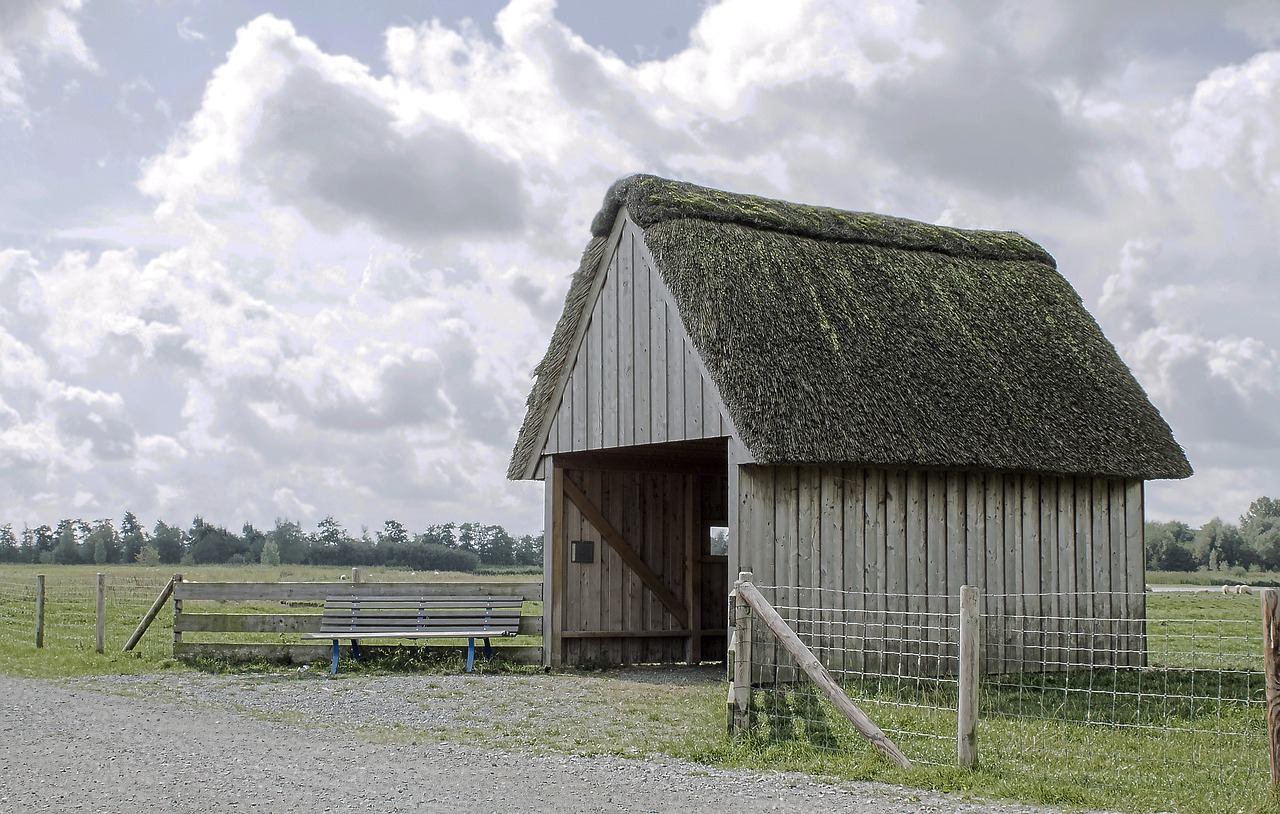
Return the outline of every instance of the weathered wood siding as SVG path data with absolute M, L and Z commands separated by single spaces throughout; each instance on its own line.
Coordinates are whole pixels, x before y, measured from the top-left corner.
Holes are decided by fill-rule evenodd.
M 566 469 L 562 475 L 576 485 L 669 591 L 693 612 L 689 627 L 675 616 L 605 540 L 604 536 L 570 500 L 563 501 L 563 585 L 550 588 L 560 592 L 557 604 L 563 608 L 562 663 L 678 663 L 690 659 L 690 631 L 701 631 L 698 649 L 705 660 L 723 660 L 727 622 L 727 558 L 709 556 L 705 527 L 726 524 L 726 478 L 682 474 Z M 589 540 L 596 544 L 593 563 L 568 563 L 568 541 Z M 698 559 L 691 569 L 690 553 Z M 696 585 L 688 580 L 696 573 Z M 690 546 L 689 534 L 697 536 Z
M 672 299 L 643 244 L 643 234 L 627 220 L 620 229 L 575 355 L 559 404 L 549 424 L 543 455 L 726 436 L 732 433 L 729 417 L 686 332 Z
M 740 569 L 753 571 L 757 585 L 778 587 L 778 601 L 798 607 L 832 609 L 826 616 L 799 611 L 797 620 L 834 666 L 868 670 L 951 671 L 955 655 L 954 619 L 961 585 L 975 585 L 983 591 L 984 671 L 1063 669 L 1068 663 L 1142 665 L 1144 658 L 1143 486 L 1142 481 L 1007 473 L 952 472 L 845 467 L 770 467 L 747 465 L 738 469 L 735 519 Z

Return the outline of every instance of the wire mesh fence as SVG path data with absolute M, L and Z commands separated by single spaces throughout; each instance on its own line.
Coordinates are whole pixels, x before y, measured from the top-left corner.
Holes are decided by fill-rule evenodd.
M 97 576 L 79 569 L 64 574 L 52 569 L 44 578 L 43 647 L 49 650 L 94 650 L 96 646 L 97 594 Z M 169 580 L 152 574 L 134 576 L 111 573 L 105 580 L 104 644 L 107 652 L 119 652 Z M 37 633 L 37 579 L 35 575 L 0 574 L 0 645 L 35 648 Z M 167 658 L 172 652 L 172 614 L 162 612 L 132 651 L 144 658 Z
M 1181 594 L 986 594 L 981 599 L 978 761 L 985 769 L 1153 798 L 1193 782 L 1254 789 L 1267 784 L 1268 754 L 1261 626 L 1256 598 L 1187 593 Z M 959 638 L 959 597 L 854 594 L 826 589 L 756 586 L 849 695 L 916 765 L 956 766 Z M 850 751 L 868 748 L 856 732 L 812 686 L 791 656 L 762 625 L 754 624 L 749 649 L 753 690 L 748 735 L 765 743 L 799 742 L 820 750 Z

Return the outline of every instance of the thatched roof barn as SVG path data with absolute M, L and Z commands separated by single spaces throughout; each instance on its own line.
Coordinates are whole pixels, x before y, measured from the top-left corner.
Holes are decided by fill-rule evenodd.
M 700 573 L 751 568 L 774 584 L 819 585 L 867 591 L 953 593 L 961 581 L 993 588 L 1056 592 L 1104 583 L 1108 593 L 1141 592 L 1142 481 L 1191 475 L 1189 463 L 1159 414 L 1044 248 L 1015 233 L 962 230 L 884 216 L 788 203 L 639 175 L 617 181 L 607 194 L 535 383 L 509 469 L 511 479 L 548 479 L 548 593 L 583 611 L 577 620 L 547 618 L 551 648 L 600 655 L 621 661 L 670 656 L 674 639 L 695 657 L 710 628 L 723 638 L 724 577 Z M 560 563 L 561 543 L 599 537 L 601 557 L 590 563 Z M 615 589 L 628 594 L 669 594 L 661 609 L 611 609 Z M 704 549 L 707 525 L 728 526 L 730 548 L 723 565 Z M 949 557 L 948 573 L 930 574 L 926 563 Z M 555 483 L 566 476 L 574 498 L 565 504 Z M 693 609 L 713 589 L 706 620 Z M 998 575 L 983 564 L 999 554 Z

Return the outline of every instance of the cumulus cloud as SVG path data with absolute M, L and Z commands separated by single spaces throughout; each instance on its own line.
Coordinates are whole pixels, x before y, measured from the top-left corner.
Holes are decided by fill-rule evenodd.
M 26 71 L 31 61 L 44 62 L 55 60 L 69 62 L 88 70 L 97 70 L 97 62 L 81 36 L 76 18 L 83 4 L 82 0 L 8 0 L 0 6 L 0 113 L 8 113 L 25 121 L 27 112 L 26 97 Z

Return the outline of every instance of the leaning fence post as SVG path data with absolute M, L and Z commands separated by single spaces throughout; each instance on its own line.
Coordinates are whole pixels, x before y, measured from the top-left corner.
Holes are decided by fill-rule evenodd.
M 362 575 L 360 567 L 352 567 L 350 581 L 353 585 L 362 583 Z
M 44 647 L 45 597 L 46 579 L 45 574 L 37 574 L 36 579 L 35 616 L 35 646 L 39 649 Z
M 752 637 L 750 608 L 744 597 L 738 593 L 737 586 L 753 582 L 753 571 L 741 571 L 738 576 L 733 597 L 734 643 L 734 654 L 732 684 L 732 706 L 729 726 L 731 732 L 746 732 L 749 726 L 752 684 L 751 677 Z
M 100 654 L 104 653 L 105 647 L 105 600 L 106 592 L 105 573 L 97 572 L 97 579 L 95 642 L 95 651 Z
M 1266 707 L 1269 748 L 1270 781 L 1273 789 L 1280 788 L 1280 620 L 1277 613 L 1277 591 L 1273 588 L 1265 588 L 1261 592 Z
M 957 753 L 958 765 L 965 768 L 975 766 L 977 758 L 976 727 L 978 716 L 979 666 L 980 635 L 979 589 L 973 586 L 961 586 L 960 597 L 957 726 Z

